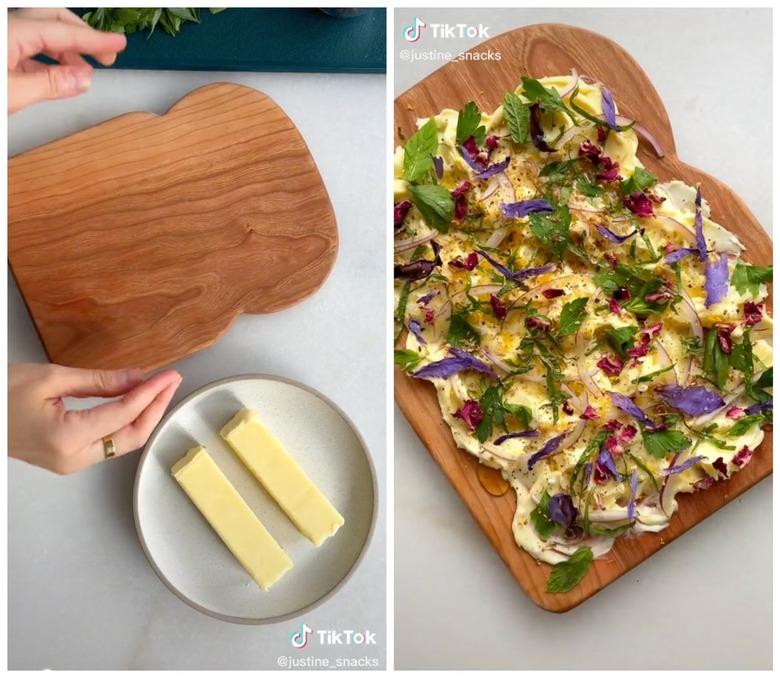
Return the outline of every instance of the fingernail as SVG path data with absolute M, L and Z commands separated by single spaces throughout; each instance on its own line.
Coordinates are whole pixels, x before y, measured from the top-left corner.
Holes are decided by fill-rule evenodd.
M 75 72 L 75 76 L 76 88 L 80 91 L 85 91 L 89 89 L 91 85 L 92 73 L 89 71 L 80 70 Z

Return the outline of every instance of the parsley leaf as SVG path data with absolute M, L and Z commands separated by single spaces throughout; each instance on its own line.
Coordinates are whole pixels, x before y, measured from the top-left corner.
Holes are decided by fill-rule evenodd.
M 546 540 L 554 530 L 557 524 L 549 517 L 549 508 L 550 496 L 546 490 L 542 496 L 538 505 L 532 511 L 530 515 L 534 528 L 541 539 Z
M 404 158 L 403 177 L 406 181 L 413 182 L 417 181 L 426 175 L 433 167 L 432 157 L 436 152 L 438 145 L 438 133 L 435 120 L 432 116 L 415 134 L 411 136 L 404 147 Z
M 401 366 L 404 370 L 408 371 L 417 365 L 421 361 L 421 356 L 417 353 L 413 351 L 405 349 L 396 349 L 394 353 L 394 364 Z
M 759 425 L 767 419 L 764 414 L 747 415 L 739 420 L 726 432 L 726 436 L 734 438 L 744 435 L 753 425 L 758 423 Z
M 549 593 L 563 593 L 572 589 L 583 579 L 591 565 L 593 558 L 593 553 L 590 547 L 584 546 L 577 549 L 568 560 L 555 565 L 552 570 L 548 579 L 546 591 Z
M 518 96 L 512 92 L 506 92 L 504 99 L 504 117 L 508 124 L 512 141 L 517 144 L 526 144 L 529 139 L 529 121 L 530 115 L 528 105 L 522 102 Z
M 573 334 L 577 331 L 584 319 L 585 309 L 588 299 L 586 296 L 567 303 L 563 307 L 560 316 L 559 328 L 556 334 L 559 338 Z
M 427 224 L 444 233 L 448 232 L 454 211 L 454 201 L 449 191 L 441 186 L 429 184 L 420 186 L 410 185 L 409 189 L 413 202 L 420 212 Z
M 773 266 L 753 266 L 738 262 L 735 267 L 731 280 L 731 283 L 741 295 L 749 290 L 752 295 L 757 296 L 760 291 L 759 286 L 763 283 L 772 283 L 773 271 Z
M 690 439 L 686 438 L 681 431 L 671 429 L 655 431 L 649 431 L 643 428 L 642 436 L 645 448 L 648 453 L 657 458 L 662 459 L 666 457 L 669 453 L 683 450 L 688 448 L 691 443 Z
M 638 192 L 643 192 L 657 183 L 657 178 L 653 175 L 640 167 L 637 167 L 631 177 L 625 180 L 620 183 L 620 188 L 623 195 L 627 195 Z
M 486 131 L 485 127 L 480 125 L 481 121 L 481 115 L 474 101 L 469 101 L 459 113 L 457 122 L 456 139 L 458 146 L 462 145 L 468 138 L 473 136 L 477 145 L 483 145 L 486 135 Z

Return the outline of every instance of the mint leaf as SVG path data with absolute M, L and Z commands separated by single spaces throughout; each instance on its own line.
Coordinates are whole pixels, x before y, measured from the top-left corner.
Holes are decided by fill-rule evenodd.
M 545 88 L 538 80 L 526 77 L 522 77 L 523 93 L 531 102 L 538 103 L 543 107 L 545 111 L 558 111 L 563 112 L 571 117 L 571 114 L 560 97 L 558 91 L 553 88 Z
M 402 367 L 407 372 L 417 365 L 421 361 L 421 356 L 417 353 L 413 351 L 404 349 L 396 349 L 394 353 L 394 363 Z
M 763 283 L 771 283 L 773 275 L 773 266 L 756 266 L 748 265 L 740 262 L 736 264 L 731 280 L 732 286 L 736 288 L 739 293 L 744 294 L 747 290 L 754 296 L 758 295 L 760 291 L 759 286 Z
M 517 144 L 526 144 L 529 139 L 529 106 L 523 103 L 515 93 L 507 92 L 504 98 L 504 117 L 507 121 L 509 128 L 512 141 Z
M 481 121 L 481 115 L 474 101 L 469 101 L 459 113 L 458 118 L 456 134 L 456 141 L 459 146 L 463 144 L 468 138 L 473 136 L 477 145 L 483 145 L 486 135 L 485 127 L 480 125 Z
M 626 195 L 638 192 L 643 192 L 657 183 L 657 178 L 653 175 L 640 167 L 637 167 L 630 178 L 621 182 L 620 185 L 621 192 Z
M 408 187 L 414 204 L 420 212 L 426 223 L 443 233 L 448 232 L 454 210 L 454 201 L 449 191 L 441 186 L 430 184 L 417 186 L 413 185 Z
M 625 361 L 628 356 L 627 351 L 634 345 L 634 338 L 638 330 L 638 326 L 625 326 L 617 328 L 610 328 L 605 333 L 608 345 Z
M 469 323 L 467 319 L 468 314 L 468 310 L 463 308 L 451 314 L 450 325 L 447 339 L 449 344 L 459 347 L 463 347 L 480 343 L 480 335 Z
M 576 333 L 584 319 L 585 310 L 588 299 L 586 296 L 567 303 L 563 306 L 560 317 L 559 328 L 557 332 L 557 337 L 563 337 Z
M 671 430 L 649 431 L 643 428 L 642 435 L 645 448 L 648 453 L 657 458 L 662 459 L 666 457 L 669 453 L 683 450 L 688 448 L 691 443 L 690 439 L 686 438 L 682 432 L 677 430 Z
M 541 539 L 546 540 L 556 527 L 556 523 L 549 517 L 549 508 L 550 496 L 546 490 L 542 496 L 538 505 L 532 511 L 530 515 L 532 522 L 537 533 Z
M 591 565 L 593 558 L 593 553 L 590 547 L 584 546 L 577 549 L 568 560 L 557 564 L 553 568 L 548 579 L 546 591 L 549 593 L 564 593 L 572 589 L 583 579 Z
M 404 148 L 404 158 L 403 177 L 406 181 L 413 182 L 417 181 L 426 175 L 433 167 L 432 157 L 436 152 L 438 145 L 438 133 L 434 118 L 430 118 L 414 135 L 409 138 Z

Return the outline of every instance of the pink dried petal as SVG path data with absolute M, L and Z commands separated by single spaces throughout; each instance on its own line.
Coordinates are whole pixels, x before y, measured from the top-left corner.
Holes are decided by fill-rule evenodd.
M 599 415 L 593 406 L 588 405 L 580 416 L 580 419 L 587 420 L 591 420 L 598 419 Z
M 562 405 L 563 412 L 570 416 L 574 414 L 574 409 L 570 402 L 567 400 L 565 400 Z
M 635 436 L 637 432 L 637 428 L 632 425 L 626 425 L 624 429 L 618 434 L 618 440 L 622 445 L 632 440 Z
M 603 427 L 607 432 L 613 432 L 621 428 L 622 424 L 617 419 L 612 419 L 607 422 Z
M 725 478 L 729 477 L 727 464 L 724 461 L 722 457 L 718 457 L 712 464 L 713 468 L 718 472 Z
M 716 480 L 710 476 L 705 476 L 692 484 L 695 491 L 699 491 L 708 489 L 715 484 Z
M 564 290 L 560 289 L 553 288 L 549 288 L 542 291 L 542 294 L 545 298 L 550 299 L 556 298 L 564 295 Z
M 609 375 L 615 376 L 620 374 L 625 364 L 616 356 L 605 356 L 596 363 L 599 368 L 604 372 Z
M 491 294 L 490 299 L 490 303 L 494 313 L 497 318 L 502 319 L 506 317 L 507 313 L 507 308 L 504 302 L 500 298 L 493 294 Z
M 538 330 L 549 330 L 551 326 L 550 321 L 541 317 L 537 316 L 531 316 L 526 318 L 525 322 L 525 326 L 529 329 Z
M 484 415 L 479 402 L 473 400 L 469 400 L 464 403 L 462 407 L 455 412 L 454 416 L 463 420 L 470 430 L 474 430 L 483 419 Z
M 610 299 L 608 303 L 609 308 L 611 312 L 615 314 L 620 315 L 622 310 L 618 302 L 614 299 Z
M 624 204 L 627 209 L 634 214 L 640 217 L 648 217 L 653 215 L 653 204 L 649 198 L 643 193 L 636 192 L 624 198 Z
M 752 450 L 748 446 L 744 446 L 741 450 L 738 451 L 732 459 L 732 463 L 739 468 L 743 468 L 745 466 L 751 461 L 753 454 Z
M 729 408 L 726 412 L 726 416 L 734 421 L 743 417 L 745 412 L 743 408 L 735 406 Z
M 448 265 L 453 268 L 471 271 L 479 264 L 479 258 L 477 252 L 471 252 L 464 261 L 459 258 L 451 260 Z
M 608 262 L 611 266 L 613 268 L 617 267 L 618 262 L 617 258 L 615 254 L 611 252 L 606 252 L 608 253 L 605 253 L 604 257 Z
M 747 326 L 752 326 L 761 322 L 763 318 L 762 311 L 763 304 L 747 301 L 744 305 L 743 309 L 744 317 L 744 324 Z
M 435 316 L 434 313 L 433 309 L 429 308 L 426 308 L 424 314 L 425 312 L 424 318 L 425 322 L 429 323 L 433 322 Z

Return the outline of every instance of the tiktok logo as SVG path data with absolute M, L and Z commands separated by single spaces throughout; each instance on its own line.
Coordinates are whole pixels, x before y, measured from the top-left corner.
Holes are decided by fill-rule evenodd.
M 291 646 L 297 649 L 302 649 L 307 645 L 309 636 L 312 635 L 313 631 L 307 624 L 303 623 L 300 630 L 293 632 L 290 637 Z
M 419 17 L 415 17 L 413 23 L 404 27 L 402 34 L 406 41 L 411 42 L 416 42 L 420 39 L 422 31 L 420 30 L 427 26 Z

